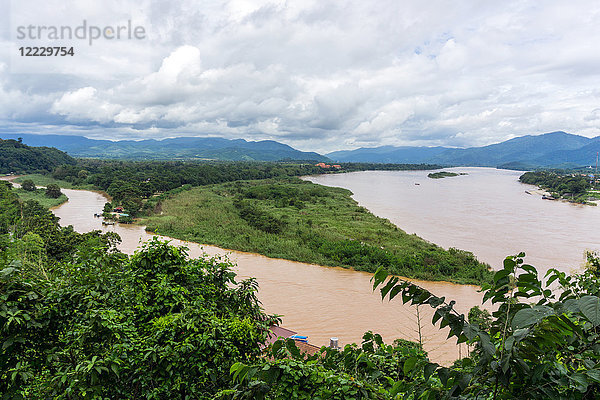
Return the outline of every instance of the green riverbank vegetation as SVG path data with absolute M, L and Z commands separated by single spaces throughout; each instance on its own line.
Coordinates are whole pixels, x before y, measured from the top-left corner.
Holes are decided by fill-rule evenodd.
M 45 187 L 51 184 L 55 184 L 62 188 L 69 189 L 73 189 L 73 184 L 67 181 L 53 178 L 51 174 L 27 174 L 18 177 L 14 179 L 14 182 L 21 184 L 27 180 L 31 180 L 36 187 Z
M 23 202 L 30 200 L 33 200 L 37 202 L 45 208 L 50 208 L 55 207 L 64 203 L 68 200 L 67 196 L 61 192 L 57 198 L 46 195 L 46 189 L 41 188 L 37 188 L 34 190 L 30 191 L 22 189 L 15 189 L 15 192 Z
M 118 234 L 95 231 L 79 235 L 72 227 L 61 227 L 56 216 L 34 201 L 23 201 L 6 181 L 0 184 L 0 400 L 73 399 L 210 399 L 218 391 L 230 385 L 229 368 L 234 362 L 257 362 L 270 327 L 278 318 L 263 314 L 256 296 L 257 284 L 253 279 L 237 282 L 229 262 L 213 259 L 188 260 L 185 251 L 154 240 L 131 257 L 117 251 Z
M 518 178 L 522 183 L 535 185 L 549 192 L 554 199 L 562 199 L 571 202 L 592 205 L 597 205 L 591 201 L 600 200 L 600 186 L 595 182 L 593 177 L 586 173 L 578 172 L 537 171 L 533 172 L 526 172 Z
M 375 216 L 352 199 L 351 192 L 345 189 L 321 186 L 295 178 L 282 180 L 241 181 L 179 190 L 178 194 L 170 196 L 155 206 L 157 213 L 144 221 L 148 230 L 176 238 L 238 250 L 259 253 L 267 256 L 323 265 L 349 267 L 358 270 L 373 272 L 382 265 L 398 275 L 427 280 L 445 280 L 459 283 L 480 284 L 491 279 L 488 265 L 478 262 L 472 253 L 455 249 L 445 250 L 414 235 L 409 235 L 387 220 Z
M 113 206 L 121 206 L 134 218 L 152 213 L 152 209 L 147 207 L 154 203 L 146 201 L 169 191 L 188 186 L 200 186 L 246 179 L 272 179 L 308 175 L 338 173 L 368 170 L 427 170 L 440 169 L 438 165 L 418 164 L 385 164 L 363 163 L 344 163 L 335 168 L 324 168 L 314 163 L 294 161 L 280 162 L 248 162 L 150 161 L 116 161 L 79 159 L 75 165 L 61 165 L 44 177 L 69 183 L 66 185 L 58 183 L 61 187 L 104 191 L 113 198 Z
M 452 177 L 464 175 L 467 175 L 467 173 L 457 173 L 453 172 L 441 171 L 442 172 L 429 173 L 427 176 L 430 178 L 435 179 L 439 179 L 448 177 Z

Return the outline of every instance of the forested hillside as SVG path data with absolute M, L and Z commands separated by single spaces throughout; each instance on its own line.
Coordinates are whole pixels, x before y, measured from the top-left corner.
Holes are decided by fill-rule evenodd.
M 0 139 L 0 173 L 4 174 L 13 173 L 24 173 L 47 172 L 51 171 L 59 165 L 73 165 L 77 162 L 72 157 L 61 151 L 54 148 L 42 147 L 31 147 L 24 144 L 17 140 L 4 140 Z
M 90 139 L 82 136 L 58 135 L 8 134 L 2 134 L 3 138 L 11 138 L 22 137 L 24 143 L 34 146 L 52 146 L 67 152 L 74 157 L 132 160 L 211 160 L 234 161 L 266 161 L 297 160 L 330 161 L 328 158 L 314 152 L 303 152 L 282 143 L 271 140 L 255 141 L 249 141 L 242 139 L 228 139 L 216 137 L 181 137 L 159 140 L 150 139 L 137 141 L 133 140 L 123 140 L 119 141 Z

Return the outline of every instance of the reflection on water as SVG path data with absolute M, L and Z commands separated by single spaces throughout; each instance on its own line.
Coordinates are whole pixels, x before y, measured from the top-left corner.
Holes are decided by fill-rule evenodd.
M 240 277 L 255 277 L 260 285 L 259 297 L 267 313 L 283 315 L 283 326 L 309 336 L 311 342 L 317 345 L 328 345 L 330 337 L 339 337 L 341 345 L 354 342 L 360 343 L 363 333 L 368 330 L 380 333 L 388 343 L 397 338 L 416 340 L 418 328 L 415 308 L 402 305 L 400 300 L 382 302 L 380 296 L 371 290 L 371 274 L 339 268 L 324 267 L 278 259 L 273 259 L 254 254 L 225 250 L 212 246 L 202 246 L 192 243 L 173 240 L 175 245 L 185 245 L 190 248 L 190 254 L 195 257 L 205 253 L 210 255 L 225 254 L 237 265 L 236 270 Z M 141 226 L 131 225 L 102 226 L 100 218 L 94 218 L 93 214 L 101 211 L 106 200 L 104 196 L 95 192 L 63 189 L 70 200 L 52 211 L 61 218 L 61 225 L 72 225 L 78 233 L 97 229 L 117 232 L 123 240 L 120 249 L 127 253 L 133 253 L 140 243 L 152 237 Z M 434 361 L 448 363 L 459 357 L 459 350 L 454 339 L 446 341 L 447 330 L 440 331 L 430 324 L 432 314 L 429 308 L 421 307 L 420 312 L 425 347 Z M 458 300 L 457 309 L 466 313 L 470 307 L 480 303 L 481 297 L 475 287 L 439 282 L 415 281 L 437 295 Z

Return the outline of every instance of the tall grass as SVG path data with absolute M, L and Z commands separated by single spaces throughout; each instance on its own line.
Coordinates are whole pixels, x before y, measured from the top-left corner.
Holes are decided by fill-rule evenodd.
M 490 279 L 489 265 L 479 263 L 471 253 L 455 249 L 445 250 L 414 235 L 409 235 L 386 219 L 377 217 L 351 199 L 351 192 L 345 189 L 325 187 L 293 178 L 279 181 L 240 181 L 194 188 L 175 195 L 161 202 L 161 215 L 155 215 L 145 220 L 148 230 L 186 240 L 275 257 L 323 265 L 348 267 L 373 272 L 382 265 L 393 273 L 413 278 L 450 281 L 460 283 L 479 284 Z

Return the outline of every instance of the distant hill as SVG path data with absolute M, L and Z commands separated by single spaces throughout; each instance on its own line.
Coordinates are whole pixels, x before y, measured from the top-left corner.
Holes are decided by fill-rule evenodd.
M 589 139 L 588 143 L 582 147 L 575 149 L 563 149 L 554 151 L 548 154 L 544 157 L 541 157 L 534 160 L 534 163 L 545 166 L 552 165 L 548 163 L 557 164 L 561 164 L 574 167 L 583 166 L 594 166 L 596 162 L 596 156 L 600 151 L 600 137 L 595 137 L 597 138 Z
M 507 141 L 482 147 L 478 147 L 463 149 L 450 149 L 440 154 L 435 158 L 437 163 L 448 165 L 473 166 L 485 166 L 494 167 L 508 163 L 521 162 L 541 166 L 548 166 L 561 163 L 548 157 L 552 153 L 561 150 L 572 150 L 580 148 L 589 143 L 591 139 L 562 132 L 553 132 L 536 136 L 529 135 L 515 138 Z
M 486 146 L 461 149 L 457 149 L 438 147 L 397 147 L 389 146 L 367 149 L 363 148 L 350 151 L 339 151 L 326 155 L 336 161 L 353 162 L 364 161 L 366 157 L 371 162 L 421 162 L 452 166 L 477 166 L 498 167 L 514 169 L 531 169 L 539 167 L 574 167 L 595 164 L 596 152 L 600 151 L 600 137 L 592 139 L 559 131 L 535 136 L 529 135 L 515 138 L 499 143 Z
M 354 162 L 377 163 L 422 163 L 427 161 L 449 149 L 442 147 L 413 147 L 405 146 L 401 147 L 387 146 L 373 148 L 361 148 L 350 151 L 338 151 L 327 154 L 327 157 L 339 162 Z
M 58 135 L 6 134 L 1 134 L 5 138 L 14 138 L 21 137 L 24 143 L 34 146 L 52 146 L 66 152 L 73 157 L 138 160 L 217 160 L 240 161 L 264 161 L 297 160 L 331 161 L 327 158 L 315 152 L 303 152 L 281 143 L 269 140 L 253 142 L 242 139 L 231 140 L 213 137 L 206 138 L 186 137 L 158 140 L 153 139 L 138 141 L 129 140 L 117 141 L 91 139 L 80 136 Z
M 67 164 L 76 164 L 75 160 L 65 153 L 55 148 L 41 147 L 30 147 L 16 140 L 4 140 L 0 139 L 0 173 L 4 174 L 13 173 L 22 173 L 45 172 L 53 170 L 57 166 Z

